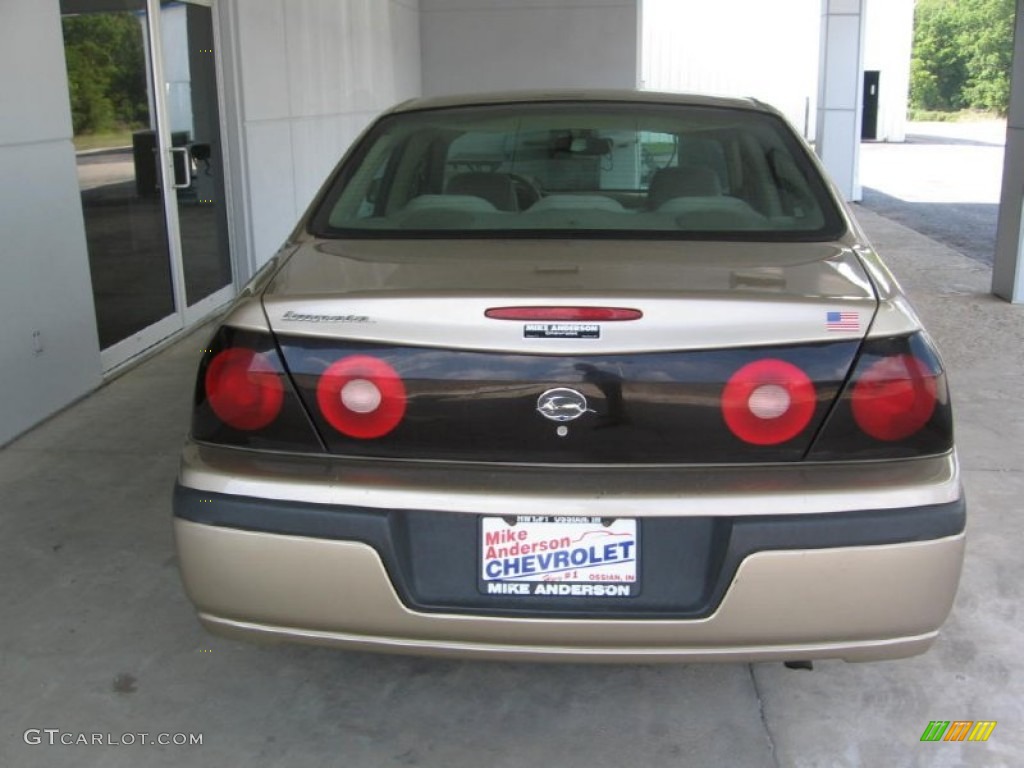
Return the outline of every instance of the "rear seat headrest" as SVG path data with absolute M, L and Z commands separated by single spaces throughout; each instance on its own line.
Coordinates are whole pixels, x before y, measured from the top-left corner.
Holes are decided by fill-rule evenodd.
M 490 202 L 497 209 L 503 211 L 517 211 L 518 207 L 514 183 L 507 174 L 487 172 L 467 172 L 453 176 L 448 182 L 445 189 L 445 194 L 458 195 L 470 195 L 482 198 Z
M 720 196 L 723 191 L 719 177 L 713 169 L 702 166 L 682 166 L 680 167 L 664 168 L 657 171 L 652 178 L 648 192 L 648 203 L 651 208 L 658 208 L 668 200 L 679 197 Z

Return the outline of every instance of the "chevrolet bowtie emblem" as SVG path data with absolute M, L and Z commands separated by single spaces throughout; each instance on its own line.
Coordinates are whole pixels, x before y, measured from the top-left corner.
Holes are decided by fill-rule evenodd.
M 536 409 L 538 413 L 550 420 L 557 422 L 567 422 L 577 419 L 585 413 L 594 411 L 588 407 L 586 397 L 581 393 L 575 390 L 567 388 L 555 388 L 545 391 L 538 399 Z

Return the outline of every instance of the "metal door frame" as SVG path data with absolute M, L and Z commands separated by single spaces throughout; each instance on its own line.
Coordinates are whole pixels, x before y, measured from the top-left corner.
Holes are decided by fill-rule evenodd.
M 182 243 L 175 187 L 165 181 L 174 177 L 172 145 L 164 64 L 161 19 L 161 0 L 146 0 L 147 65 L 151 74 L 157 146 L 161 170 L 160 185 L 166 231 L 174 311 L 163 319 L 100 351 L 102 370 L 108 375 L 123 367 L 144 351 L 164 343 L 209 316 L 233 298 L 236 293 L 238 272 L 231 225 L 226 228 L 227 243 L 232 279 L 227 285 L 192 305 L 187 305 Z M 221 31 L 218 16 L 214 11 L 215 0 L 177 0 L 183 4 L 202 6 L 211 9 L 214 43 L 214 63 L 217 83 L 218 119 L 222 145 L 226 131 L 222 67 L 220 56 Z M 228 152 L 223 151 L 222 179 L 225 190 L 224 210 L 230 221 L 232 211 Z

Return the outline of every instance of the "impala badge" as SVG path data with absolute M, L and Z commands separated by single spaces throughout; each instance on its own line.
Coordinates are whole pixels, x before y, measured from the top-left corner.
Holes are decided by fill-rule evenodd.
M 583 394 L 575 390 L 567 388 L 555 388 L 545 391 L 538 399 L 536 409 L 538 413 L 550 420 L 557 422 L 567 422 L 577 419 L 585 413 L 594 411 L 588 408 L 587 401 Z

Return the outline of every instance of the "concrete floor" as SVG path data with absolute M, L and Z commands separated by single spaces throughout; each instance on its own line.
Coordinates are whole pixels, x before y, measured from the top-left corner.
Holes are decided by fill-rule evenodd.
M 1024 411 L 1019 385 L 1024 367 L 1024 310 L 990 297 L 987 267 L 865 209 L 861 218 L 909 292 L 944 352 L 955 396 L 959 439 L 970 506 L 970 540 L 962 587 L 946 631 L 929 654 L 909 660 L 874 664 L 817 663 L 814 672 L 786 670 L 782 665 L 554 666 L 423 660 L 286 646 L 260 647 L 213 638 L 200 629 L 179 584 L 170 529 L 170 491 L 187 422 L 194 369 L 209 330 L 199 330 L 0 451 L 0 767 L 236 766 L 551 766 L 563 768 L 694 766 L 1018 766 L 1024 763 L 1024 624 L 1018 616 L 1022 584 Z M 59 729 L 62 734 L 202 734 L 202 746 L 91 745 L 25 744 L 26 729 Z M 922 743 L 918 740 L 930 720 L 998 720 L 988 743 Z

